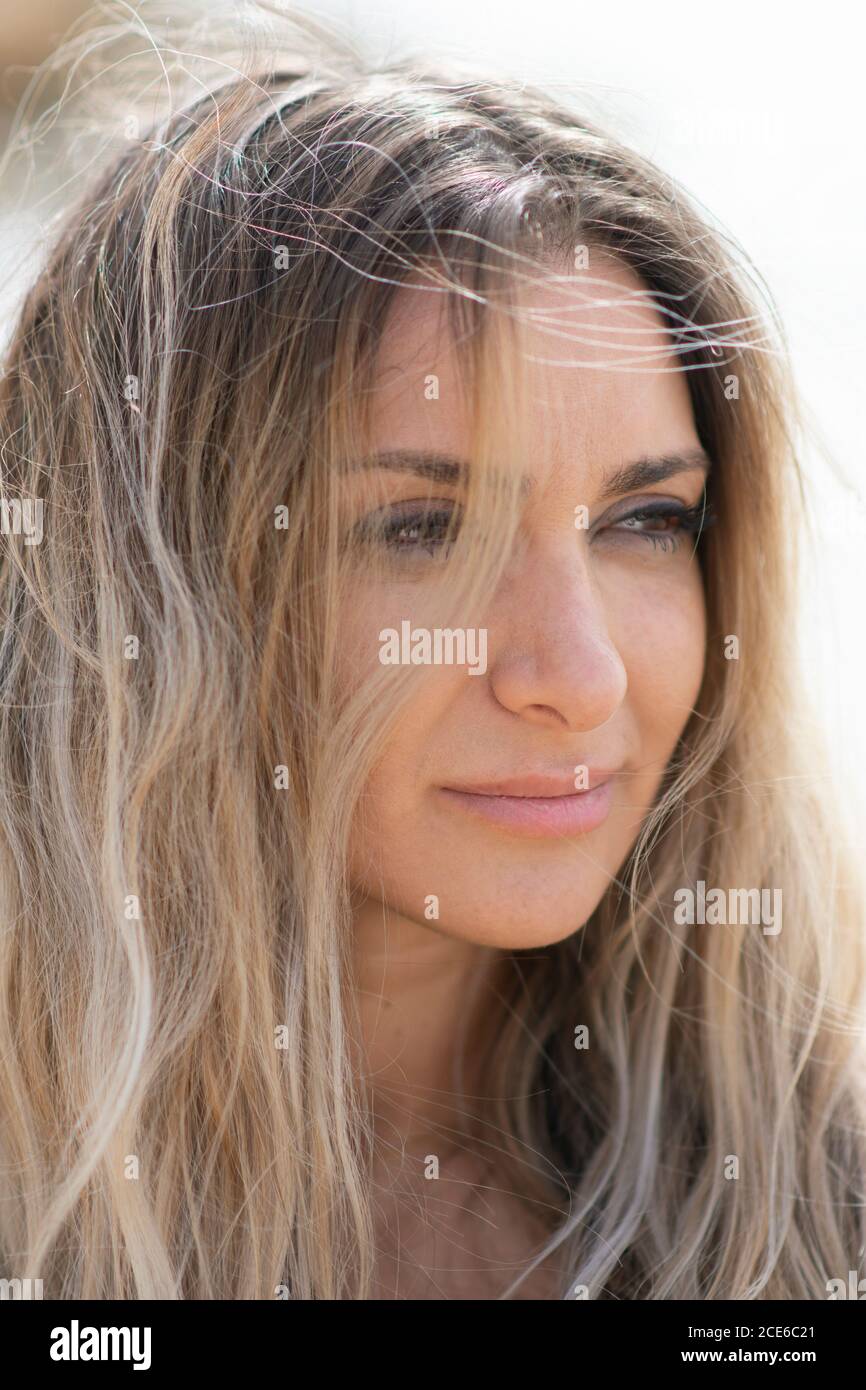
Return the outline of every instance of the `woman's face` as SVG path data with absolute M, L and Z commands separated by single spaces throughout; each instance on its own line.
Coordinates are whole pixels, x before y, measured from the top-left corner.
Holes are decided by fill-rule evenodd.
M 535 331 L 530 354 L 537 359 L 578 357 L 594 367 L 566 368 L 533 362 L 528 485 L 518 540 L 491 605 L 472 622 L 487 629 L 486 670 L 476 647 L 476 675 L 464 664 L 431 664 L 415 674 L 414 689 L 368 782 L 353 828 L 350 869 L 353 888 L 379 916 L 383 901 L 390 913 L 452 938 L 510 949 L 542 946 L 564 938 L 584 924 L 628 856 L 700 689 L 705 654 L 705 610 L 701 574 L 685 509 L 700 507 L 706 473 L 686 385 L 651 306 L 624 298 L 644 287 L 622 263 L 596 257 L 591 273 L 608 281 L 603 308 L 572 308 L 567 321 L 586 341 L 578 347 Z M 435 625 L 436 536 L 444 515 L 460 504 L 459 482 L 392 467 L 358 469 L 346 482 L 351 520 L 385 522 L 396 562 L 384 577 L 359 582 L 345 613 L 346 681 L 379 667 L 382 630 Z M 381 349 L 373 408 L 373 452 L 414 451 L 467 460 L 470 426 L 460 400 L 459 371 L 435 294 L 399 291 Z M 611 345 L 638 342 L 661 351 L 639 372 L 603 366 L 618 355 Z M 686 460 L 668 476 L 620 476 L 639 462 L 675 457 Z M 539 283 L 526 293 L 533 307 L 563 316 L 563 295 Z M 430 377 L 438 378 L 438 399 L 430 399 Z

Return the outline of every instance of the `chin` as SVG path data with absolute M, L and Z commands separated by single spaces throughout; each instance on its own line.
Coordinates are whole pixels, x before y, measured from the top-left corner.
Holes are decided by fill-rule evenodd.
M 507 950 L 531 950 L 555 944 L 580 931 L 601 899 L 601 893 L 589 902 L 584 894 L 564 894 L 558 903 L 551 902 L 549 893 L 540 892 L 532 904 L 522 904 L 503 891 L 503 895 L 451 912 L 443 911 L 439 920 L 422 922 L 443 935 L 475 944 Z
M 552 924 L 548 921 L 535 923 L 515 922 L 505 924 L 491 921 L 486 931 L 482 928 L 475 927 L 469 939 L 478 944 L 506 951 L 523 951 L 536 950 L 555 945 L 580 931 L 585 924 L 585 920 L 570 919 L 567 923 Z

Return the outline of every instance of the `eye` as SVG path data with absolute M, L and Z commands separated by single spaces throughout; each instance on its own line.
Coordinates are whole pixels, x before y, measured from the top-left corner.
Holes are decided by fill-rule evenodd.
M 692 507 L 666 500 L 645 504 L 618 518 L 614 518 L 602 530 L 621 535 L 635 534 L 643 542 L 649 542 L 654 549 L 669 553 L 678 549 L 684 539 L 688 537 L 699 537 L 706 529 L 714 524 L 716 519 L 712 506 L 703 498 Z
M 384 546 L 391 553 L 409 556 L 427 554 L 433 557 L 454 542 L 459 523 L 455 526 L 456 510 L 453 504 L 444 502 L 432 504 L 404 503 L 371 514 L 356 525 L 353 534 L 360 543 Z

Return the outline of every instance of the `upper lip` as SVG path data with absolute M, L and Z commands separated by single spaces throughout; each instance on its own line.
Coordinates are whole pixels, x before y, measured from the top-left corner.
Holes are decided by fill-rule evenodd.
M 582 788 L 575 787 L 575 774 L 526 774 L 516 777 L 487 782 L 477 782 L 446 785 L 444 789 L 478 795 L 531 798 L 551 798 L 577 795 L 579 791 L 593 790 L 614 775 L 619 769 L 596 769 L 585 764 L 575 763 L 575 767 L 587 766 L 588 787 Z

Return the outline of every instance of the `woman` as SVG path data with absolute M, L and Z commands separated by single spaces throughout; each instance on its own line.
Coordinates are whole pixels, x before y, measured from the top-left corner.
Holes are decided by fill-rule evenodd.
M 783 344 L 736 254 L 667 177 L 573 111 L 523 84 L 459 77 L 401 62 L 371 71 L 345 45 L 292 27 L 312 56 L 291 66 L 214 63 L 189 100 L 134 138 L 82 197 L 24 305 L 2 376 L 3 499 L 0 771 L 2 1272 L 42 1278 L 49 1298 L 824 1298 L 864 1244 L 863 916 L 813 737 L 803 740 L 790 643 L 799 497 L 794 402 Z M 24 534 L 25 502 L 44 504 L 42 540 Z

